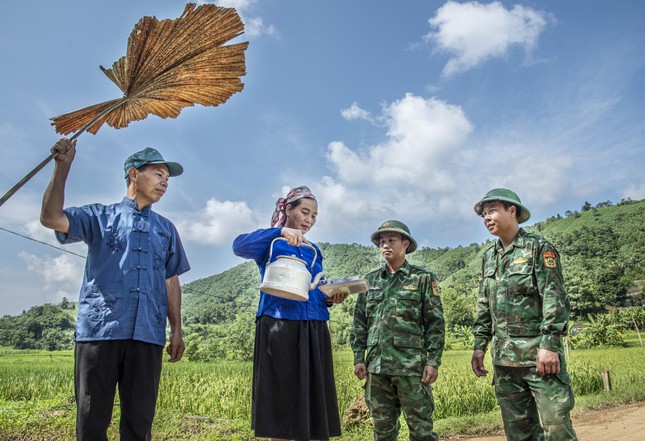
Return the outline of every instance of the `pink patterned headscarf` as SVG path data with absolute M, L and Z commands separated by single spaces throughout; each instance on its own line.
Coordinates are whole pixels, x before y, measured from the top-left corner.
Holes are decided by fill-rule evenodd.
M 305 198 L 316 200 L 315 196 L 307 186 L 300 186 L 290 190 L 285 198 L 279 198 L 276 202 L 276 207 L 272 216 L 271 223 L 272 227 L 280 227 L 286 225 L 286 205 L 290 204 L 300 199 Z

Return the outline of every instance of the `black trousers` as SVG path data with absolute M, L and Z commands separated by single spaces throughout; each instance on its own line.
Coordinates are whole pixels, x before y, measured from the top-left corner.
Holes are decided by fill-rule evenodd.
M 131 340 L 111 341 L 77 342 L 75 348 L 75 392 L 77 408 L 76 429 L 76 440 L 81 441 L 107 441 L 107 430 L 111 420 L 116 388 L 118 384 L 121 411 L 120 428 L 120 441 L 147 441 L 151 439 L 151 429 L 154 416 L 161 372 L 163 347 L 157 345 Z

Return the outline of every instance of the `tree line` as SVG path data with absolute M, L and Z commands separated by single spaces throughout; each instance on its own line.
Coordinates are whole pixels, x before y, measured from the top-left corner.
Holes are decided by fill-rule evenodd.
M 605 316 L 625 309 L 642 310 L 645 302 L 645 201 L 623 200 L 617 204 L 606 201 L 593 206 L 587 202 L 577 211 L 558 214 L 526 228 L 544 236 L 557 247 L 560 253 L 565 283 L 572 305 L 572 321 L 607 330 Z M 217 358 L 242 359 L 252 356 L 253 322 L 258 300 L 259 275 L 255 263 L 247 261 L 222 273 L 184 284 L 183 316 L 188 358 L 198 360 Z M 421 248 L 409 256 L 411 263 L 428 268 L 438 276 L 448 332 L 448 348 L 470 348 L 472 341 L 470 329 L 474 316 L 483 252 L 494 243 L 490 241 L 452 248 Z M 59 305 L 36 306 L 16 317 L 8 316 L 0 318 L 0 345 L 26 349 L 71 347 L 75 315 L 74 304 L 66 300 Z M 383 264 L 376 247 L 353 244 L 318 243 L 323 254 L 326 277 L 330 278 L 364 275 Z M 335 345 L 347 345 L 355 296 L 350 296 L 347 301 L 332 308 L 330 323 Z M 621 331 L 637 328 L 639 315 L 635 320 L 624 319 L 614 334 L 619 335 Z M 585 345 L 594 339 L 578 337 L 579 345 Z M 621 339 L 599 338 L 602 345 Z

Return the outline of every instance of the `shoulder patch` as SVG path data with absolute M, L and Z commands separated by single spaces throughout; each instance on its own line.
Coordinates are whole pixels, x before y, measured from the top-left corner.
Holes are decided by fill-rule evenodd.
M 438 282 L 435 280 L 433 280 L 431 286 L 432 284 L 432 291 L 434 296 L 440 296 L 440 290 Z
M 543 253 L 543 258 L 544 266 L 547 268 L 553 269 L 557 267 L 556 258 L 556 254 L 551 251 L 547 251 Z

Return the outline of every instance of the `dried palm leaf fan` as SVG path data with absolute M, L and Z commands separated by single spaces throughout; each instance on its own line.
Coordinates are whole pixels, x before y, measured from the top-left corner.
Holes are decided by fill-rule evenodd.
M 242 34 L 245 27 L 234 8 L 224 8 L 211 4 L 196 5 L 189 3 L 180 17 L 174 20 L 158 20 L 154 17 L 144 17 L 135 26 L 128 40 L 127 54 L 113 64 L 110 69 L 100 68 L 125 94 L 122 98 L 108 101 L 51 118 L 57 132 L 64 135 L 75 132 L 70 139 L 75 139 L 86 130 L 95 135 L 104 123 L 117 129 L 127 127 L 130 122 L 145 119 L 150 113 L 163 118 L 176 118 L 184 107 L 200 104 L 204 106 L 216 106 L 225 102 L 235 93 L 242 91 L 244 86 L 240 79 L 245 73 L 245 52 L 248 42 L 222 46 L 228 41 Z M 52 153 L 0 199 L 0 206 L 41 169 L 55 157 Z

